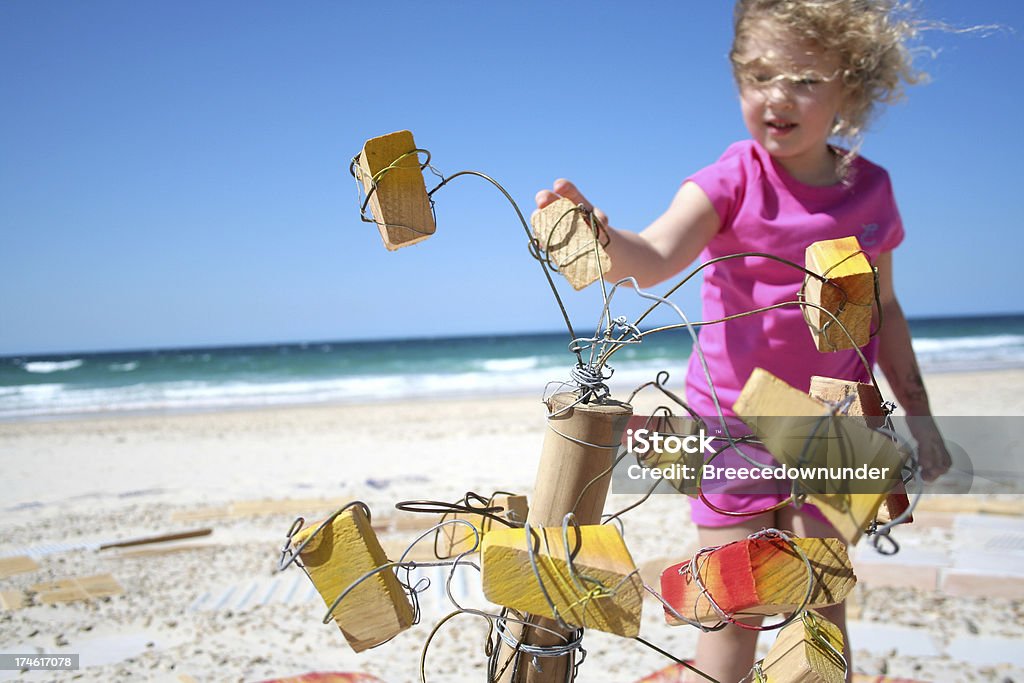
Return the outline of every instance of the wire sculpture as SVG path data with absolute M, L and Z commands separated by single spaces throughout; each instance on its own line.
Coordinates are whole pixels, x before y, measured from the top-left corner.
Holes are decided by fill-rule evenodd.
M 558 430 L 553 420 L 580 405 L 611 400 L 608 382 L 615 370 L 608 361 L 625 346 L 640 344 L 650 335 L 680 328 L 688 332 L 716 414 L 701 417 L 667 386 L 669 374 L 664 370 L 629 394 L 627 404 L 643 389 L 653 388 L 670 402 L 657 408 L 647 420 L 682 417 L 704 427 L 706 419 L 718 419 L 723 435 L 715 437 L 754 467 L 771 467 L 745 454 L 743 448 L 762 445 L 754 435 L 733 435 L 697 334 L 698 328 L 786 307 L 799 307 L 810 328 L 809 310 L 816 310 L 825 321 L 818 332 L 838 332 L 853 341 L 853 336 L 839 318 L 846 306 L 864 305 L 849 302 L 845 291 L 823 273 L 816 273 L 799 264 L 765 252 L 747 252 L 721 256 L 699 264 L 660 296 L 644 290 L 632 276 L 607 285 L 602 277 L 597 277 L 603 303 L 592 336 L 578 336 L 552 275 L 560 270 L 551 257 L 553 230 L 542 240 L 534 234 L 512 196 L 493 178 L 477 171 L 461 171 L 447 176 L 432 165 L 429 150 L 417 148 L 403 154 L 368 178 L 360 166 L 358 153 L 348 167 L 357 184 L 359 216 L 363 222 L 386 225 L 366 212 L 384 177 L 399 168 L 408 168 L 411 158 L 422 173 L 429 170 L 439 181 L 427 193 L 430 211 L 436 220 L 436 193 L 458 178 L 470 176 L 486 180 L 507 199 L 527 237 L 527 251 L 541 268 L 569 335 L 568 351 L 575 359 L 566 379 L 549 383 L 544 389 L 544 399 L 566 390 L 577 396 L 569 405 L 547 412 L 547 428 L 561 438 L 594 449 L 614 452 L 612 465 L 587 483 L 576 502 L 630 454 L 620 443 L 591 443 Z M 379 572 L 402 572 L 400 583 L 415 608 L 414 624 L 421 619 L 419 595 L 431 586 L 428 578 L 414 583 L 410 573 L 418 567 L 449 567 L 444 592 L 453 610 L 437 622 L 427 636 L 420 658 L 420 681 L 425 683 L 427 652 L 440 628 L 463 613 L 484 619 L 489 627 L 483 648 L 489 681 L 496 681 L 511 669 L 514 680 L 524 662 L 539 670 L 548 658 L 569 657 L 565 681 L 574 681 L 587 653 L 581 645 L 586 624 L 567 624 L 541 579 L 539 534 L 526 520 L 510 520 L 493 498 L 469 492 L 458 502 L 415 500 L 400 502 L 395 507 L 406 512 L 439 515 L 441 520 L 411 542 L 399 559 L 368 571 L 339 594 L 322 619 L 326 624 L 355 587 Z M 481 538 L 491 524 L 525 528 L 529 568 L 557 623 L 568 634 L 531 622 L 528 616 L 505 607 L 498 612 L 462 606 L 451 592 L 452 577 L 460 566 L 482 571 L 469 557 L 480 548 Z M 771 259 L 803 275 L 803 282 L 794 299 L 713 320 L 692 321 L 670 297 L 706 268 L 729 259 Z M 681 614 L 650 586 L 642 584 L 676 619 L 708 632 L 731 625 L 758 630 L 778 629 L 801 618 L 815 632 L 815 616 L 806 610 L 816 583 L 810 560 L 786 531 L 765 528 L 750 539 L 781 539 L 803 559 L 807 569 L 807 589 L 801 605 L 777 624 L 752 626 L 725 612 L 703 582 L 702 570 L 716 547 L 700 549 L 685 566 L 703 599 L 720 619 L 709 627 L 693 615 Z M 877 430 L 912 455 L 901 473 L 901 482 L 917 484 L 910 507 L 885 524 L 873 523 L 866 531 L 879 553 L 892 554 L 900 549 L 891 536 L 892 529 L 910 516 L 921 495 L 920 469 L 913 451 L 894 430 L 890 417 L 894 404 L 885 402 L 883 427 Z M 579 571 L 574 562 L 581 542 L 579 524 L 570 512 L 562 519 L 562 538 L 569 580 L 585 602 L 614 595 L 636 572 L 612 586 Z M 579 219 L 589 229 L 588 242 L 599 265 L 599 250 L 608 244 L 609 232 L 592 210 L 581 204 L 564 212 L 554 223 Z M 356 501 L 334 512 L 299 546 L 293 547 L 292 540 L 305 524 L 301 517 L 290 527 L 277 570 L 300 563 L 299 554 L 332 520 L 349 508 L 360 505 L 368 518 L 370 509 Z M 698 476 L 695 493 L 714 511 L 733 516 L 748 516 L 804 503 L 809 492 L 795 479 L 788 497 L 765 510 L 733 511 L 722 509 L 708 499 Z M 651 304 L 635 321 L 612 314 L 615 295 L 623 286 Z M 808 300 L 806 290 L 811 281 L 834 290 L 841 302 L 833 312 Z M 419 562 L 406 559 L 414 546 L 433 535 L 434 561 Z M 680 321 L 643 330 L 641 324 L 659 307 L 671 311 Z M 617 523 L 622 530 L 621 516 L 648 500 L 658 481 L 637 500 L 619 511 L 602 516 L 602 524 Z M 635 640 L 707 680 L 715 680 L 664 649 L 638 636 Z M 847 414 L 852 399 L 827 404 L 820 421 Z M 553 646 L 524 643 L 523 633 L 531 629 L 555 639 Z M 869 334 L 875 337 L 882 323 L 878 278 L 875 270 L 873 310 L 879 323 Z M 873 387 L 879 390 L 872 366 L 856 344 L 851 344 Z M 471 541 L 453 557 L 450 553 L 454 530 L 463 531 Z M 398 225 L 420 235 L 433 234 L 418 225 Z M 800 454 L 800 462 L 810 462 L 810 438 Z M 765 680 L 758 664 L 748 676 L 755 681 Z M 841 654 L 822 636 L 820 640 L 846 665 Z M 480 516 L 482 529 L 463 518 L 468 515 Z M 725 449 L 720 449 L 703 462 L 708 465 Z M 502 644 L 512 651 L 509 657 L 501 658 Z M 441 539 L 448 540 L 448 551 L 442 552 Z M 652 464 L 637 455 L 640 466 Z

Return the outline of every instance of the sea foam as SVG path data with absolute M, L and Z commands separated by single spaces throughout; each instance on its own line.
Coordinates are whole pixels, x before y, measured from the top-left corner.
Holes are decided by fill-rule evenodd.
M 72 359 L 63 361 L 32 361 L 24 363 L 23 367 L 27 372 L 45 374 L 76 369 L 84 364 L 84 359 Z

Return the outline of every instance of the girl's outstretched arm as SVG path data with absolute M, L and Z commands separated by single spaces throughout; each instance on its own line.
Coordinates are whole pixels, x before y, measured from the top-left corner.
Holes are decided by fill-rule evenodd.
M 909 418 L 908 424 L 918 445 L 922 477 L 927 481 L 932 481 L 946 472 L 951 464 L 951 459 L 931 414 L 928 397 L 911 343 L 911 337 L 907 323 L 894 291 L 891 251 L 880 255 L 876 261 L 879 279 L 880 304 L 882 309 L 883 323 L 879 333 L 878 362 L 898 401 L 904 408 Z
M 611 227 L 606 214 L 592 205 L 572 183 L 562 178 L 554 182 L 553 190 L 542 190 L 536 194 L 536 202 L 539 209 L 563 197 L 593 210 L 596 218 L 606 226 L 610 237 L 607 249 L 613 265 L 604 278 L 613 282 L 628 276 L 634 276 L 641 287 L 654 285 L 667 279 L 678 273 L 694 261 L 704 247 L 718 231 L 720 224 L 718 215 L 704 191 L 693 182 L 684 183 L 665 212 L 640 233 L 618 230 Z

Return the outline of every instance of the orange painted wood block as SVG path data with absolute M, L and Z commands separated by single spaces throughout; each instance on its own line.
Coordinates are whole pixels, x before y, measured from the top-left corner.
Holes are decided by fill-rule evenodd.
M 358 158 L 358 176 L 368 197 L 368 207 L 379 229 L 387 250 L 393 250 L 422 241 L 435 232 L 435 222 L 412 133 L 408 129 L 367 140 Z
M 786 540 L 779 538 L 746 539 L 723 546 L 698 559 L 698 574 L 705 589 L 725 613 L 738 618 L 749 615 L 769 615 L 792 611 L 800 607 L 807 593 L 808 579 L 807 564 Z M 795 542 L 810 561 L 813 586 L 808 608 L 823 607 L 841 602 L 851 590 L 856 580 L 845 546 L 839 539 L 795 538 Z M 694 578 L 688 561 L 666 568 L 661 576 L 661 595 L 680 614 L 689 619 L 705 624 L 716 624 L 720 618 Z M 666 610 L 666 621 L 673 625 L 685 623 Z
M 855 237 L 815 242 L 806 248 L 805 255 L 805 268 L 828 279 L 828 284 L 808 275 L 804 292 L 806 300 L 829 311 L 832 316 L 813 306 L 805 308 L 808 324 L 819 351 L 828 352 L 864 346 L 869 340 L 875 288 L 875 273 Z
M 337 517 L 321 531 L 299 555 L 303 567 L 328 607 L 352 584 L 370 571 L 387 563 L 387 558 L 361 506 L 353 506 Z M 412 625 L 414 610 L 392 569 L 385 569 L 368 578 L 347 594 L 334 611 L 334 619 L 351 647 L 357 652 L 379 645 Z M 319 523 L 300 530 L 293 538 L 293 545 L 298 546 L 311 536 Z
M 572 626 L 592 628 L 626 637 L 634 637 L 639 634 L 643 595 L 642 580 L 618 530 L 610 525 L 584 525 L 579 527 L 579 537 L 572 527 L 568 533 L 570 549 L 579 549 L 573 561 L 577 579 L 571 577 L 567 560 L 562 527 L 534 528 L 533 548 L 540 580 L 551 601 L 546 599 L 532 567 L 526 529 L 494 529 L 484 537 L 482 555 L 482 578 L 484 595 L 491 601 L 523 612 L 554 618 L 553 603 L 562 619 Z
M 476 538 L 475 534 L 462 524 L 449 524 L 439 529 L 437 547 L 438 557 L 443 558 L 454 557 L 473 548 Z M 488 507 L 499 507 L 503 509 L 498 515 L 519 526 L 525 523 L 528 513 L 528 502 L 526 496 L 518 495 L 496 494 L 490 499 Z M 481 542 L 484 535 L 493 529 L 506 527 L 488 517 L 474 513 L 459 512 L 446 515 L 445 520 L 458 519 L 468 522 L 474 526 L 480 534 Z
M 809 612 L 801 617 L 781 629 L 775 641 L 761 664 L 762 670 L 767 683 L 844 683 L 846 679 L 846 665 L 842 656 L 844 643 L 841 631 L 836 625 L 814 612 Z
M 823 514 L 849 544 L 855 544 L 875 519 L 881 503 L 898 482 L 904 458 L 891 439 L 852 420 L 822 419 L 829 414 L 828 406 L 796 389 L 761 368 L 755 368 L 734 405 L 734 410 L 781 464 L 794 467 L 863 468 L 876 471 L 868 484 L 866 478 L 860 481 L 818 477 L 799 479 Z
M 531 217 L 534 235 L 542 249 L 576 290 L 580 290 L 601 278 L 611 265 L 611 260 L 592 228 L 572 201 L 562 198 L 534 212 Z

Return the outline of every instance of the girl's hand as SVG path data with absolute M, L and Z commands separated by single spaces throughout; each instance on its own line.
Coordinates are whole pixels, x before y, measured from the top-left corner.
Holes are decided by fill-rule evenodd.
M 608 216 L 602 211 L 594 207 L 572 183 L 565 179 L 557 179 L 552 190 L 542 190 L 534 196 L 539 209 L 543 208 L 562 197 L 593 212 L 594 217 L 604 228 L 609 238 L 605 248 L 611 260 L 611 267 L 603 276 L 608 282 L 616 282 L 628 277 L 634 278 L 639 287 L 652 286 L 673 276 L 691 263 L 719 229 L 718 215 L 707 195 L 693 182 L 684 183 L 665 212 L 640 233 L 610 227 Z
M 578 205 L 582 204 L 587 210 L 591 211 L 596 219 L 604 226 L 608 226 L 608 218 L 606 214 L 592 205 L 576 187 L 573 183 L 565 179 L 557 179 L 553 185 L 553 190 L 541 190 L 534 196 L 538 210 L 556 201 L 560 198 L 566 198 Z
M 918 461 L 923 479 L 927 482 L 932 482 L 947 472 L 952 464 L 952 459 L 940 434 L 937 429 L 930 429 L 926 432 L 915 436 L 917 443 Z

